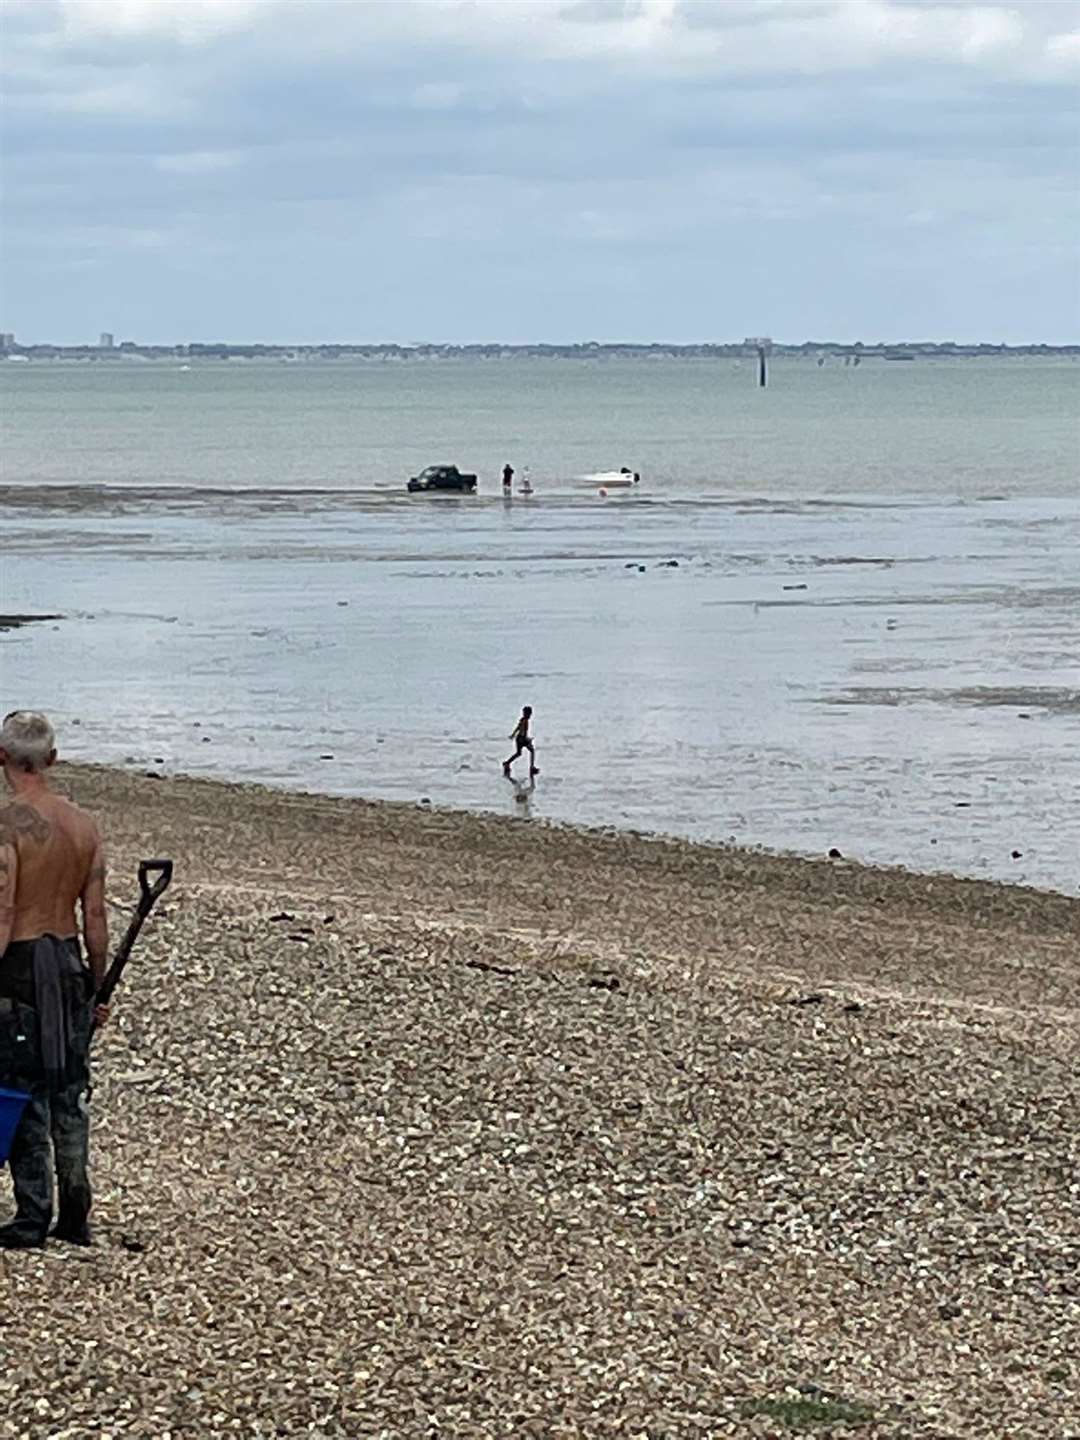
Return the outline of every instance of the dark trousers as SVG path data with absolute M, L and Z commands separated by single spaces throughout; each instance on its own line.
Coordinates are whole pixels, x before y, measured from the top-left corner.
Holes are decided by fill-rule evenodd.
M 27 1104 L 14 1137 L 9 1160 L 17 1209 L 15 1224 L 33 1238 L 45 1238 L 52 1218 L 54 1201 L 53 1170 L 55 1165 L 59 1220 L 62 1229 L 81 1232 L 87 1221 L 92 1199 L 88 1175 L 89 1115 L 85 1094 L 79 1085 L 53 1094 L 37 1092 Z
M 73 1007 L 71 1017 L 74 1027 L 70 1040 L 75 1080 L 54 1091 L 43 1080 L 38 1011 L 33 1007 L 0 995 L 0 1082 L 30 1094 L 13 1139 L 9 1160 L 17 1211 L 13 1224 L 31 1241 L 45 1238 L 57 1200 L 59 1225 L 68 1232 L 80 1232 L 85 1226 L 91 1203 L 91 1191 L 87 1174 L 89 1117 L 86 1094 L 88 1083 L 87 1061 L 91 1023 L 89 1001 Z

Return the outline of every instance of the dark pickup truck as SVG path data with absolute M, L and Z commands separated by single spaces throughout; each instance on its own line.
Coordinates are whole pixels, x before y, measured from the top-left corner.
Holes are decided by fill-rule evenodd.
M 445 491 L 449 492 L 470 493 L 475 492 L 477 485 L 477 475 L 461 473 L 455 465 L 435 465 L 427 467 L 408 481 L 407 488 L 409 492 Z

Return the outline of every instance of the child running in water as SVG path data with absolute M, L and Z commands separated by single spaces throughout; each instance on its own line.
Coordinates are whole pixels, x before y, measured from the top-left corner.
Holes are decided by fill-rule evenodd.
M 529 734 L 529 730 L 533 707 L 526 705 L 516 726 L 510 737 L 515 741 L 516 747 L 514 754 L 503 763 L 503 771 L 505 776 L 510 777 L 512 763 L 521 756 L 523 752 L 528 751 L 530 758 L 530 776 L 534 776 L 539 773 L 535 763 L 535 753 L 533 743 Z

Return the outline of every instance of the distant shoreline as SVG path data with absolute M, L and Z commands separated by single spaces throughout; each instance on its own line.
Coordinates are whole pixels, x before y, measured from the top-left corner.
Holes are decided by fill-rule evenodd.
M 9 341 L 0 348 L 0 356 L 10 361 L 61 360 L 116 362 L 127 359 L 158 360 L 277 360 L 294 363 L 317 360 L 407 361 L 411 360 L 624 359 L 757 359 L 758 347 L 749 341 L 692 344 L 642 343 L 608 344 L 595 343 L 506 345 L 492 342 L 460 345 L 429 343 L 410 345 L 339 342 L 306 344 L 225 342 L 160 345 L 126 341 L 113 345 L 67 345 L 48 342 L 23 345 Z M 869 344 L 811 340 L 792 344 L 768 341 L 765 352 L 775 358 L 835 359 L 851 363 L 869 360 L 908 361 L 921 359 L 1044 358 L 1080 358 L 1080 344 L 1056 345 L 1033 343 L 1012 345 L 977 342 L 900 341 Z

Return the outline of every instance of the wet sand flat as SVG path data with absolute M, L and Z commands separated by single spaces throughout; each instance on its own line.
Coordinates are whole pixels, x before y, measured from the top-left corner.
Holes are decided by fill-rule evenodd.
M 111 845 L 115 935 L 120 935 L 139 856 L 171 855 L 178 877 L 141 942 L 98 1055 L 94 1100 L 97 1248 L 1 1257 L 1 1434 L 427 1436 L 786 1435 L 788 1420 L 820 1420 L 819 1432 L 916 1437 L 1077 1435 L 1080 1339 L 1077 1030 L 1080 1007 L 1080 901 L 1011 887 L 443 811 L 64 766 L 59 781 L 102 819 Z
M 906 496 L 820 499 L 681 491 L 655 479 L 613 503 L 539 477 L 532 500 L 409 496 L 402 490 L 297 492 L 171 487 L 15 486 L 0 494 L 6 553 L 19 576 L 18 611 L 66 618 L 0 633 L 8 701 L 48 710 L 70 758 L 380 799 L 515 814 L 521 802 L 499 773 L 507 735 L 524 703 L 533 704 L 544 783 L 527 799 L 534 817 L 824 855 L 833 845 L 862 861 L 1021 883 L 1075 895 L 1080 722 L 1074 557 L 1080 542 L 1080 505 L 1031 497 L 963 503 Z

